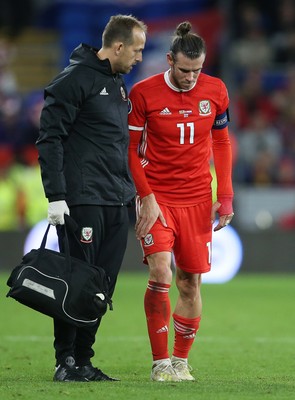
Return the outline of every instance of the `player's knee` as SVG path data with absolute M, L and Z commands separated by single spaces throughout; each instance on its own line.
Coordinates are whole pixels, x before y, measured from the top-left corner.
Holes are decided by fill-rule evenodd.
M 172 280 L 172 271 L 170 266 L 171 262 L 170 254 L 165 252 L 161 253 L 156 253 L 149 256 L 147 258 L 149 266 L 150 274 L 150 278 L 155 281 L 157 282 L 170 284 Z
M 176 275 L 176 284 L 178 289 L 180 293 L 180 295 L 187 297 L 194 298 L 198 296 L 200 292 L 201 278 L 199 274 L 181 274 L 181 273 Z
M 172 280 L 172 273 L 171 269 L 164 265 L 159 264 L 150 268 L 150 279 L 157 282 L 162 283 L 171 284 Z

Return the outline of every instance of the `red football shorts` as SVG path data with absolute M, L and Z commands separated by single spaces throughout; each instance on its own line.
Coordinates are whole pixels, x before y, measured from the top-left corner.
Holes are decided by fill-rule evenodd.
M 144 263 L 147 263 L 146 256 L 162 251 L 173 252 L 176 266 L 185 271 L 191 273 L 204 273 L 210 271 L 211 266 L 212 234 L 211 213 L 212 201 L 210 200 L 194 206 L 184 207 L 173 207 L 160 204 L 159 205 L 168 225 L 166 229 L 158 219 L 147 235 L 141 242 L 144 255 Z

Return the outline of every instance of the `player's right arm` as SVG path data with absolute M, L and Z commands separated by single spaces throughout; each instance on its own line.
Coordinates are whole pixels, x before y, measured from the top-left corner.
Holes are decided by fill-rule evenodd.
M 140 198 L 140 205 L 137 209 L 137 218 L 135 226 L 135 231 L 137 239 L 144 238 L 148 233 L 158 218 L 159 218 L 163 225 L 167 226 L 165 219 L 153 193 L 148 183 L 143 167 L 142 167 L 138 153 L 138 149 L 141 138 L 141 132 L 130 130 L 129 159 L 129 164 L 136 188 L 138 194 Z
M 159 218 L 163 225 L 167 226 L 166 222 L 150 186 L 143 167 L 141 163 L 141 159 L 139 153 L 139 147 L 142 140 L 142 136 L 146 122 L 145 113 L 145 104 L 140 96 L 137 97 L 138 101 L 134 101 L 133 99 L 136 95 L 133 90 L 130 94 L 130 98 L 131 110 L 129 116 L 129 131 L 130 135 L 129 150 L 129 166 L 136 188 L 137 193 L 140 199 L 140 206 L 137 207 L 137 219 L 135 227 L 136 236 L 139 240 L 147 235 L 158 218 Z

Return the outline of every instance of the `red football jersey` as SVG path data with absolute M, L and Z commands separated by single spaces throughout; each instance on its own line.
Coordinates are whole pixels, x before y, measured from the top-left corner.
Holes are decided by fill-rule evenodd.
M 168 71 L 143 80 L 134 85 L 129 95 L 130 105 L 129 118 L 130 140 L 130 158 L 134 157 L 135 150 L 144 170 L 144 176 L 137 171 L 137 167 L 132 161 L 130 165 L 137 189 L 141 197 L 153 192 L 160 203 L 176 206 L 194 205 L 211 197 L 211 186 L 210 159 L 212 146 L 211 129 L 216 128 L 217 136 L 219 129 L 227 118 L 227 111 L 229 103 L 227 90 L 224 84 L 220 79 L 201 73 L 194 87 L 186 91 L 178 89 L 170 83 Z M 226 188 L 224 194 L 231 194 L 231 188 Z M 146 182 L 140 182 L 140 177 L 146 176 Z M 220 132 L 225 130 L 220 128 Z

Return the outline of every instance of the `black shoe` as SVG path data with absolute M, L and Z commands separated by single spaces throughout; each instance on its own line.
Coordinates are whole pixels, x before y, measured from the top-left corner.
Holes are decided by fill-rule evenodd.
M 90 364 L 91 365 L 87 365 L 79 367 L 78 370 L 81 375 L 82 376 L 89 381 L 119 381 L 119 379 L 110 377 L 105 374 L 99 369 L 94 367 Z
M 69 382 L 88 382 L 88 379 L 80 373 L 78 368 L 75 366 L 75 362 L 74 358 L 69 356 L 70 357 L 67 357 L 65 361 L 57 366 L 53 379 L 54 381 Z

